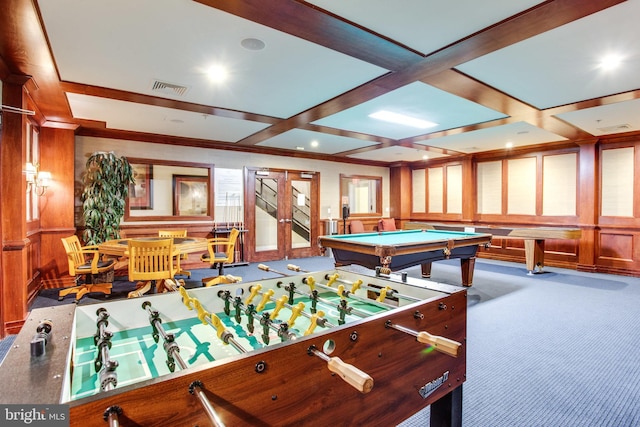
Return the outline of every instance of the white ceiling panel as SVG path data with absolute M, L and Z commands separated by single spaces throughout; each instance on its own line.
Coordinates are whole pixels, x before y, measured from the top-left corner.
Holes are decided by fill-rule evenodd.
M 518 99 L 542 109 L 558 106 L 640 88 L 640 43 L 640 26 L 637 19 L 640 15 L 640 0 L 629 0 L 606 10 L 552 30 L 457 66 L 459 70 Z M 604 69 L 599 62 L 604 58 L 611 55 L 619 56 L 621 60 L 620 67 L 613 70 Z
M 505 117 L 503 114 L 420 82 L 415 82 L 356 106 L 314 122 L 318 125 L 396 139 L 401 139 L 448 129 L 480 123 Z M 427 130 L 385 122 L 369 117 L 369 115 L 381 110 L 385 110 L 438 124 Z
M 486 1 L 468 0 L 404 0 L 397 2 L 386 0 L 310 0 L 307 1 L 344 18 L 370 29 L 375 32 L 392 39 L 424 54 L 428 54 L 489 26 L 542 2 L 529 0 L 490 0 Z
M 468 153 L 487 151 L 499 149 L 508 149 L 506 144 L 511 144 L 512 148 L 566 140 L 566 138 L 557 135 L 524 122 L 519 122 L 510 124 L 450 135 L 444 137 L 432 139 L 422 142 L 418 141 L 417 144 L 425 144 L 434 147 Z
M 105 121 L 108 128 L 175 136 L 181 136 L 226 142 L 235 142 L 270 125 L 262 123 L 220 117 L 181 110 L 89 96 L 69 93 L 67 95 L 74 117 L 80 119 L 87 119 Z
M 597 136 L 627 132 L 640 130 L 640 100 L 634 100 L 622 102 L 558 114 L 557 117 L 580 128 L 593 135 Z
M 378 149 L 378 150 L 348 155 L 348 157 L 366 160 L 385 162 L 414 162 L 445 157 L 445 155 L 437 152 L 428 152 L 424 150 L 414 148 L 410 148 L 402 146 L 393 146 Z
M 378 143 L 369 141 L 312 131 L 299 129 L 293 129 L 266 140 L 258 144 L 258 146 L 288 149 L 314 153 L 333 154 L 375 145 Z

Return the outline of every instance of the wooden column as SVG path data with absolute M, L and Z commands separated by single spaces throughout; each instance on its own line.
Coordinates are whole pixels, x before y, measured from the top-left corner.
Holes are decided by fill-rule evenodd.
M 2 246 L 2 265 L 0 295 L 0 316 L 2 323 L 0 330 L 0 337 L 19 332 L 27 313 L 27 285 L 29 281 L 28 271 L 27 247 L 28 243 L 26 222 L 26 181 L 24 173 L 26 154 L 25 144 L 26 140 L 26 117 L 20 114 L 4 113 L 2 119 L 2 132 L 0 138 L 0 207 Z M 23 87 L 23 83 L 13 78 L 3 82 L 2 104 L 22 108 L 26 103 L 26 97 Z
M 578 217 L 578 224 L 582 230 L 582 237 L 579 241 L 577 269 L 583 271 L 595 271 L 595 263 L 596 225 L 598 217 L 599 183 L 599 164 L 597 139 L 580 142 L 579 163 L 579 173 L 578 204 L 579 208 Z
M 477 204 L 477 199 L 476 182 L 473 164 L 473 156 L 466 156 L 462 161 L 462 195 L 463 199 L 462 206 L 462 222 L 473 222 L 476 220 Z
M 412 172 L 409 166 L 395 166 L 390 168 L 390 204 L 389 217 L 394 218 L 398 227 L 401 227 L 402 221 L 410 219 L 411 215 L 412 201 Z
M 74 219 L 74 169 L 75 125 L 70 125 L 66 128 L 58 128 L 42 127 L 40 133 L 40 149 L 41 169 L 50 172 L 52 176 L 51 185 L 40 199 L 41 255 L 43 262 L 40 268 L 43 288 L 56 288 L 72 285 L 73 279 L 68 274 L 68 265 L 66 255 L 60 239 L 76 233 Z M 63 126 L 61 123 L 55 126 Z

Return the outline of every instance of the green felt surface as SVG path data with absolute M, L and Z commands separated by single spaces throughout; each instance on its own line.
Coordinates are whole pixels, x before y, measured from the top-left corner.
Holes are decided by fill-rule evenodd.
M 434 241 L 439 241 L 471 237 L 479 235 L 478 233 L 471 233 L 451 231 L 435 230 L 399 230 L 397 231 L 374 233 L 363 233 L 331 236 L 332 239 L 341 240 L 348 242 L 377 245 L 398 245 Z

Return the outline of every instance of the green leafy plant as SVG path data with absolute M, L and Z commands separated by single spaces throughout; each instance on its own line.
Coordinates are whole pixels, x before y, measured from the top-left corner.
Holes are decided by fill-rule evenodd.
M 86 170 L 82 177 L 83 189 L 81 196 L 83 207 L 83 215 L 85 226 L 83 233 L 83 239 L 86 245 L 95 245 L 108 240 L 120 238 L 120 224 L 125 212 L 125 201 L 128 195 L 129 185 L 134 183 L 133 172 L 131 165 L 125 157 L 118 157 L 114 152 L 96 152 L 89 157 L 86 163 Z

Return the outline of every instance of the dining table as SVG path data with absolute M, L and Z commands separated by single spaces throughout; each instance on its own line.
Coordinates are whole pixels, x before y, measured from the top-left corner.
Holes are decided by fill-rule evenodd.
M 149 237 L 140 237 L 108 240 L 98 245 L 99 252 L 105 255 L 119 257 L 128 257 L 128 244 L 129 240 L 155 240 L 166 239 L 166 237 L 151 236 Z M 200 237 L 173 237 L 174 249 L 177 254 L 185 254 L 206 251 L 207 249 L 208 239 Z

